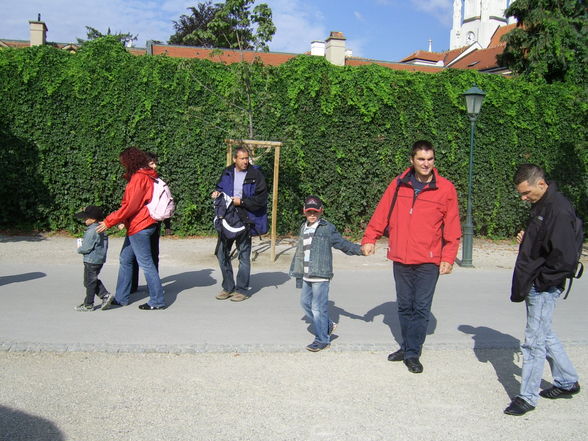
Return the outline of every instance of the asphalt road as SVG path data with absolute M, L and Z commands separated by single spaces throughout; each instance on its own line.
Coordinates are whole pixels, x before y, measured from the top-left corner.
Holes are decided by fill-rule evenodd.
M 578 440 L 586 438 L 588 402 L 583 391 L 570 400 L 541 400 L 536 410 L 520 418 L 503 415 L 502 411 L 519 389 L 521 357 L 518 349 L 525 321 L 524 306 L 507 300 L 514 248 L 478 249 L 474 255 L 475 269 L 456 268 L 454 274 L 440 278 L 423 357 L 424 374 L 411 375 L 401 363 L 387 362 L 386 355 L 397 347 L 398 329 L 390 266 L 381 253 L 368 258 L 337 255 L 330 297 L 332 317 L 339 323 L 331 349 L 313 354 L 303 349 L 313 339 L 298 303 L 299 293 L 286 275 L 291 252 L 287 243 L 280 245 L 278 263 L 269 263 L 266 250 L 261 251 L 253 266 L 251 299 L 240 303 L 213 299 L 221 286 L 210 240 L 162 240 L 161 272 L 169 308 L 164 311 L 141 311 L 137 307 L 147 295 L 144 288 L 134 297 L 132 306 L 82 314 L 72 310 L 83 298 L 81 259 L 73 252 L 73 238 L 16 238 L 0 237 L 0 441 L 129 440 L 480 440 Z M 583 379 L 588 372 L 588 337 L 585 313 L 588 302 L 588 277 L 575 282 L 570 298 L 559 302 L 554 325 Z M 115 288 L 119 244 L 115 238 L 102 276 L 107 288 Z M 548 387 L 551 378 L 547 367 L 542 387 Z

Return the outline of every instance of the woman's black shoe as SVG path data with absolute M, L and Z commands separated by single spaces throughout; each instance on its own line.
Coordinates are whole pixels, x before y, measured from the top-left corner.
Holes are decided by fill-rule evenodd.
M 142 310 L 162 310 L 166 308 L 166 306 L 155 307 L 151 306 L 147 303 L 141 305 L 140 304 L 138 308 Z

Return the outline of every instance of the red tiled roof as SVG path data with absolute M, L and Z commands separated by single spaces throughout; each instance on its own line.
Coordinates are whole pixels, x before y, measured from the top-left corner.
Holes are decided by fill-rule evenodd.
M 496 57 L 504 51 L 504 45 L 483 49 L 476 50 L 468 54 L 451 66 L 452 68 L 461 69 L 469 69 L 484 70 L 499 67 Z
M 495 32 L 491 38 L 491 40 L 488 46 L 488 48 L 490 48 L 498 46 L 503 46 L 506 44 L 503 42 L 501 42 L 501 37 L 506 34 L 513 30 L 517 25 L 516 23 L 512 24 L 498 27 Z
M 433 62 L 437 62 L 443 60 L 445 53 L 430 52 L 421 50 L 417 50 L 417 51 L 408 56 L 400 61 L 403 63 L 417 59 L 422 60 Z
M 463 46 L 465 47 L 458 48 L 444 52 L 444 65 L 448 65 L 450 63 L 463 53 L 465 51 L 470 47 L 468 46 Z
M 297 54 L 270 52 L 241 51 L 229 49 L 214 49 L 186 46 L 179 46 L 156 44 L 152 44 L 152 55 L 165 55 L 176 58 L 189 58 L 208 59 L 215 62 L 222 62 L 227 64 L 240 62 L 244 61 L 251 62 L 258 58 L 266 65 L 280 65 L 297 56 Z

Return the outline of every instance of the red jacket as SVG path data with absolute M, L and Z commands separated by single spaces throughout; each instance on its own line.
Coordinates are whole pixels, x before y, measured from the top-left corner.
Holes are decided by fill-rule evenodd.
M 156 222 L 150 215 L 146 205 L 152 199 L 154 182 L 152 178 L 158 178 L 157 172 L 150 168 L 143 168 L 133 174 L 125 189 L 120 208 L 106 217 L 105 224 L 109 228 L 124 222 L 128 237 L 148 227 Z
M 405 264 L 433 263 L 439 265 L 442 261 L 453 264 L 457 254 L 461 232 L 457 195 L 454 185 L 448 180 L 440 176 L 437 170 L 433 169 L 433 179 L 425 189 L 415 198 L 413 188 L 410 182 L 410 177 L 413 172 L 411 167 L 393 180 L 384 193 L 366 229 L 362 243 L 374 243 L 384 232 L 389 211 L 397 184 L 401 182 L 395 207 L 390 217 L 388 259 Z

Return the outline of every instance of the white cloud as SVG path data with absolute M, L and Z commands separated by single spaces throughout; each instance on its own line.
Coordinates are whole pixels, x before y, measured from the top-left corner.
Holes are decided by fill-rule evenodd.
M 361 22 L 365 22 L 366 21 L 363 15 L 358 11 L 353 11 L 353 13 L 357 20 Z
M 316 40 L 323 41 L 328 37 L 328 33 L 323 22 L 324 18 L 312 3 L 302 0 L 265 0 L 272 10 L 274 23 L 277 27 L 277 31 L 270 43 L 270 51 L 298 53 L 303 53 L 310 50 L 310 43 Z
M 418 9 L 437 18 L 439 21 L 445 25 L 449 25 L 451 23 L 452 15 L 452 0 L 410 0 L 413 5 Z
M 172 21 L 178 19 L 181 14 L 187 13 L 186 7 L 194 5 L 194 2 L 183 0 L 150 1 L 142 0 L 78 0 L 74 1 L 66 0 L 30 0 L 26 2 L 13 2 L 10 6 L 3 9 L 3 16 L 0 20 L 2 31 L 1 38 L 28 40 L 28 20 L 37 20 L 37 13 L 41 13 L 41 18 L 46 24 L 48 28 L 47 37 L 49 41 L 62 42 L 75 42 L 77 38 L 86 38 L 86 26 L 91 26 L 103 32 L 110 28 L 112 32 L 128 32 L 139 37 L 136 44 L 143 47 L 147 40 L 158 40 L 165 41 L 174 33 Z

